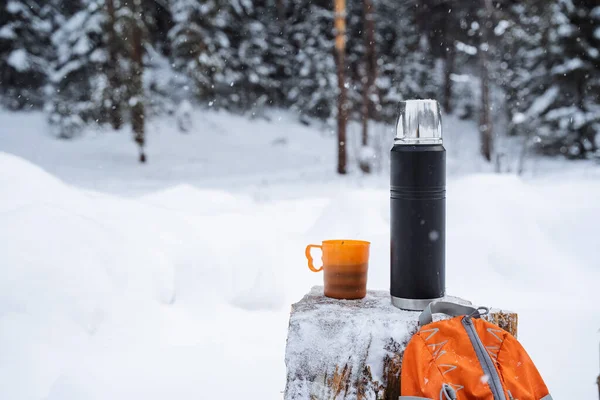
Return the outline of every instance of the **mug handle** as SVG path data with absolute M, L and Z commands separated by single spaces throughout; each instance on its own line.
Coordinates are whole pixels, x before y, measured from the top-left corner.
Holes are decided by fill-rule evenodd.
M 310 244 L 306 247 L 305 254 L 305 255 L 308 261 L 308 266 L 311 271 L 316 272 L 320 272 L 323 268 L 322 266 L 318 269 L 315 268 L 313 264 L 313 259 L 310 252 L 311 248 L 318 248 L 322 250 L 322 246 L 320 245 L 316 245 Z

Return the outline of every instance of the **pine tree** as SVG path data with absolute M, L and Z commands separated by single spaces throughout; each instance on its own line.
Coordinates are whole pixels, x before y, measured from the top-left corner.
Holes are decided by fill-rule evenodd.
M 196 0 L 174 0 L 171 4 L 171 8 L 174 24 L 168 35 L 170 42 L 172 63 L 175 69 L 190 79 L 194 97 L 204 101 L 215 108 L 222 106 L 221 102 L 217 100 L 217 96 L 224 88 L 217 84 L 217 77 L 225 69 L 226 62 L 231 56 L 229 39 L 222 29 L 224 21 L 220 15 L 220 7 L 219 0 L 200 1 Z
M 419 99 L 437 97 L 438 89 L 434 75 L 434 59 L 426 32 L 419 28 L 418 21 L 426 17 L 419 7 L 420 3 L 415 1 L 399 2 L 392 0 L 382 0 L 377 7 L 377 19 L 378 43 L 377 53 L 379 57 L 380 73 L 377 83 L 381 96 L 382 118 L 390 123 L 397 118 L 397 105 L 399 101 L 410 99 Z
M 242 104 L 242 108 L 259 109 L 265 105 L 283 105 L 284 97 L 282 79 L 286 78 L 284 70 L 286 63 L 282 58 L 288 57 L 289 45 L 284 37 L 282 24 L 277 21 L 280 17 L 281 8 L 278 9 L 272 0 L 261 0 L 252 2 L 240 1 L 240 6 L 236 8 L 236 16 L 239 20 L 240 29 L 237 37 L 240 41 L 236 43 L 237 53 L 239 60 L 239 68 L 243 73 L 239 84 L 244 94 L 252 93 Z
M 290 42 L 290 77 L 285 83 L 285 91 L 288 104 L 301 113 L 309 116 L 326 119 L 336 115 L 337 89 L 336 66 L 334 58 L 333 19 L 333 6 L 331 1 L 325 0 L 302 0 L 292 2 L 290 14 L 288 35 Z
M 173 113 L 181 102 L 190 98 L 188 91 L 190 83 L 183 74 L 179 73 L 174 70 L 170 59 L 171 49 L 168 33 L 173 28 L 173 18 L 170 11 L 169 2 L 158 0 L 142 0 L 142 12 L 144 35 L 143 34 L 145 54 L 144 63 L 144 77 L 143 81 L 146 98 L 145 107 L 145 112 L 148 118 L 159 117 Z
M 169 6 L 172 1 L 154 0 L 142 0 L 141 4 L 143 11 L 142 15 L 146 32 L 147 32 L 146 42 L 150 44 L 155 51 L 159 54 L 167 56 L 170 54 L 170 43 L 168 39 L 168 34 L 174 24 L 173 18 Z
M 67 138 L 77 135 L 85 124 L 111 122 L 119 127 L 120 117 L 115 118 L 114 110 L 120 110 L 123 97 L 122 81 L 113 76 L 123 76 L 120 63 L 115 64 L 107 44 L 107 26 L 109 19 L 102 0 L 82 0 L 73 5 L 66 15 L 63 15 L 52 37 L 56 58 L 51 78 L 53 93 L 50 108 L 49 121 L 58 137 Z
M 0 89 L 1 103 L 11 109 L 18 109 L 39 107 L 43 104 L 44 94 L 44 86 L 47 81 L 48 68 L 51 55 L 49 38 L 52 28 L 51 20 L 52 6 L 46 2 L 41 0 L 0 0 Z
M 548 79 L 547 50 L 549 29 L 551 13 L 551 7 L 547 7 L 545 0 L 533 0 L 526 3 L 518 3 L 505 8 L 503 22 L 504 29 L 498 30 L 502 38 L 500 51 L 503 55 L 501 65 L 504 65 L 501 86 L 505 93 L 506 109 L 512 122 L 509 133 L 513 135 L 529 133 L 525 119 L 525 115 L 534 100 L 540 96 L 547 89 Z M 533 119 L 533 115 L 527 119 Z
M 265 58 L 265 63 L 269 64 L 272 68 L 270 72 L 268 89 L 269 93 L 269 105 L 284 107 L 288 106 L 284 80 L 290 79 L 293 62 L 293 55 L 289 32 L 289 2 L 282 0 L 274 0 L 275 5 L 273 7 L 273 0 L 264 0 L 261 7 L 257 9 L 257 15 L 261 18 L 267 29 L 267 33 L 269 50 Z
M 443 60 L 443 71 L 441 83 L 441 88 L 438 88 L 438 96 L 441 100 L 442 107 L 449 114 L 456 108 L 452 101 L 464 101 L 458 98 L 458 90 L 455 90 L 452 76 L 461 69 L 466 72 L 465 65 L 473 64 L 474 58 L 465 57 L 465 53 L 458 50 L 457 45 L 462 44 L 477 47 L 476 32 L 473 28 L 477 26 L 477 11 L 481 5 L 481 1 L 439 0 L 427 0 L 419 2 L 417 24 L 418 30 L 425 33 L 429 40 L 431 54 L 437 59 Z
M 271 12 L 277 11 L 272 7 L 270 11 L 266 1 L 230 0 L 220 3 L 217 21 L 218 27 L 226 37 L 227 46 L 221 46 L 219 55 L 223 64 L 221 69 L 213 76 L 213 84 L 222 88 L 219 95 L 225 98 L 221 100 L 230 110 L 241 111 L 255 109 L 268 101 L 269 97 L 273 97 L 273 89 L 277 88 L 279 82 L 273 80 L 274 70 L 274 65 L 267 61 L 269 55 L 270 33 L 261 17 L 267 19 Z
M 0 102 L 13 109 L 40 106 L 46 100 L 50 123 L 60 137 L 73 137 L 85 124 L 108 123 L 115 129 L 132 122 L 138 144 L 144 144 L 142 123 L 147 117 L 173 109 L 173 103 L 189 100 L 210 106 L 257 115 L 264 106 L 291 107 L 302 115 L 328 120 L 338 116 L 333 4 L 332 0 L 174 0 L 170 2 L 147 0 L 95 0 L 0 0 Z M 413 98 L 441 98 L 446 111 L 481 103 L 472 91 L 453 85 L 457 76 L 464 74 L 485 77 L 478 65 L 483 24 L 486 28 L 488 86 L 504 89 L 511 134 L 535 135 L 540 150 L 580 159 L 597 150 L 600 127 L 600 7 L 592 0 L 527 0 L 493 0 L 489 27 L 482 17 L 485 1 L 429 0 L 416 1 L 347 1 L 347 46 L 344 72 L 348 119 L 395 121 L 398 101 Z M 374 10 L 375 30 L 368 29 L 364 15 L 367 9 Z M 136 25 L 132 25 L 132 4 L 139 8 Z M 461 113 L 468 118 L 473 112 Z
M 595 151 L 597 147 L 595 139 L 600 131 L 600 14 L 597 1 L 592 0 L 561 1 L 553 7 L 553 24 L 550 36 L 550 76 L 560 94 L 555 96 L 543 119 L 543 125 L 556 130 L 563 144 L 562 150 L 568 157 L 579 158 L 585 157 L 587 153 Z
M 528 44 L 527 48 L 519 51 L 511 61 L 513 76 L 511 83 L 512 95 L 511 110 L 514 132 L 536 136 L 536 148 L 546 154 L 563 154 L 570 158 L 583 158 L 597 150 L 597 136 L 600 131 L 600 54 L 600 11 L 595 1 L 565 0 L 548 6 L 544 3 L 523 9 L 525 22 L 531 21 L 539 33 L 531 37 L 520 31 L 519 40 Z M 540 11 L 546 9 L 546 14 Z

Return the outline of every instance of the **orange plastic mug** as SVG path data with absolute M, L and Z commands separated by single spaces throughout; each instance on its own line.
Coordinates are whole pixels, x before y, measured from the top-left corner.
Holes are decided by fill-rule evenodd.
M 324 271 L 324 292 L 325 296 L 338 299 L 360 299 L 366 297 L 366 291 L 368 271 L 368 264 L 370 248 L 370 242 L 355 240 L 326 240 L 320 245 L 315 245 L 311 244 L 306 247 L 305 254 L 308 261 L 308 266 L 311 271 L 316 272 Z M 313 263 L 313 259 L 310 252 L 312 248 L 318 248 L 322 250 L 322 267 L 316 269 Z

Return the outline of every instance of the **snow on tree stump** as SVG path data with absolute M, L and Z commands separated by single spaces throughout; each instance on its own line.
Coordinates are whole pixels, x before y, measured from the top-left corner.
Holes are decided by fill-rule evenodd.
M 338 399 L 355 399 L 360 400 L 397 399 L 400 393 L 400 375 L 403 352 L 412 335 L 417 331 L 419 312 L 403 311 L 392 306 L 389 292 L 370 290 L 363 300 L 337 300 L 325 297 L 322 286 L 315 286 L 303 299 L 292 305 L 287 341 L 285 361 L 287 369 L 287 381 L 284 400 L 308 399 L 313 400 Z M 517 328 L 517 314 L 510 312 L 492 309 L 486 319 L 516 336 Z M 444 300 L 467 305 L 471 302 L 447 296 Z M 436 315 L 435 321 L 444 316 Z

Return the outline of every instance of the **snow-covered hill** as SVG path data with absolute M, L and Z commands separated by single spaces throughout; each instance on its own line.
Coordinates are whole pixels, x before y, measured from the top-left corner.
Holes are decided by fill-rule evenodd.
M 45 136 L 40 115 L 0 114 L 0 306 L 0 399 L 22 400 L 251 398 L 280 400 L 285 381 L 284 349 L 290 305 L 323 277 L 308 270 L 304 258 L 304 245 L 339 236 L 371 240 L 370 288 L 388 288 L 389 208 L 385 165 L 380 176 L 336 178 L 333 173 L 333 138 L 315 128 L 298 125 L 282 113 L 280 121 L 247 121 L 224 113 L 197 113 L 197 130 L 185 136 L 174 131 L 169 120 L 159 121 L 150 136 L 148 166 L 136 164 L 135 149 L 125 133 L 101 133 L 65 143 Z M 595 251 L 600 223 L 600 181 L 592 164 L 559 164 L 569 170 L 524 180 L 509 174 L 495 175 L 474 156 L 476 134 L 470 123 L 455 121 L 446 129 L 449 164 L 447 254 L 448 292 L 480 304 L 513 309 L 519 313 L 519 338 L 539 367 L 555 398 L 594 399 L 597 394 L 598 345 L 600 322 L 600 261 Z

